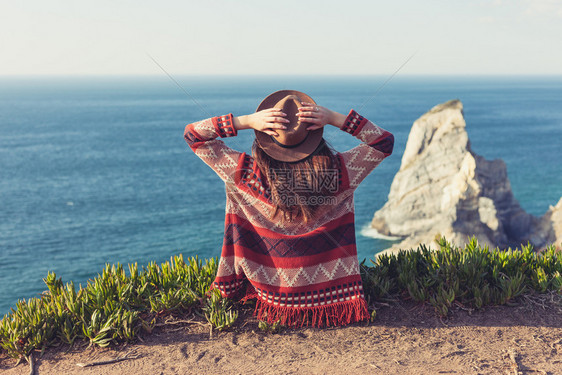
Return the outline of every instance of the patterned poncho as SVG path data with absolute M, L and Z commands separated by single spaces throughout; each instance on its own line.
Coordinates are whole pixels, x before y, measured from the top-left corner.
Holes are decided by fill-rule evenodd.
M 351 109 L 341 130 L 358 138 L 362 143 L 348 151 L 335 154 L 340 161 L 336 176 L 337 191 L 328 203 L 320 205 L 313 218 L 306 223 L 300 221 L 286 222 L 271 218 L 273 207 L 267 181 L 250 154 L 231 149 L 220 138 L 237 136 L 232 114 L 210 118 L 186 125 L 184 138 L 196 155 L 212 168 L 225 183 L 226 199 L 225 232 L 217 275 L 212 287 L 219 289 L 224 297 L 257 298 L 255 314 L 258 319 L 273 323 L 277 321 L 285 325 L 342 325 L 369 319 L 357 258 L 354 215 L 354 192 L 364 178 L 393 151 L 394 136 Z

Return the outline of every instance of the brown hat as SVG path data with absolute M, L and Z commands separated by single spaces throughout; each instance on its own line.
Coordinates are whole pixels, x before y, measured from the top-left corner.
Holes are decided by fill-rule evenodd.
M 288 129 L 274 129 L 279 136 L 272 136 L 255 129 L 255 133 L 259 146 L 270 156 L 278 161 L 295 162 L 304 159 L 316 150 L 322 139 L 323 132 L 323 128 L 310 131 L 306 129 L 311 124 L 299 121 L 297 116 L 298 108 L 304 106 L 300 103 L 305 102 L 316 104 L 314 100 L 307 95 L 301 92 L 293 90 L 281 90 L 271 94 L 264 99 L 257 108 L 256 112 L 270 108 L 277 108 L 282 109 L 290 123 L 283 123 Z

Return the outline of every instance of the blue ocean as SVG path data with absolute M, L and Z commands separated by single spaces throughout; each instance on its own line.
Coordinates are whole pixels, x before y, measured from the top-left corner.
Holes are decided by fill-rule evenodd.
M 238 115 L 254 112 L 261 99 L 277 89 L 294 89 L 308 93 L 319 104 L 345 114 L 352 108 L 396 136 L 395 151 L 358 188 L 355 195 L 357 243 L 360 260 L 369 258 L 389 245 L 389 241 L 363 236 L 361 232 L 385 201 L 394 175 L 398 170 L 411 125 L 417 118 L 437 104 L 457 98 L 463 102 L 467 127 L 473 150 L 488 159 L 502 158 L 506 163 L 513 191 L 524 209 L 538 217 L 562 197 L 562 77 L 492 77 L 397 76 L 380 89 L 388 77 L 308 77 L 288 76 L 266 77 L 175 77 L 180 86 L 196 100 L 197 105 L 167 75 L 145 77 L 2 77 L 0 83 L 0 314 L 8 313 L 18 299 L 34 297 L 46 289 L 42 280 L 50 270 L 67 281 L 84 284 L 99 273 L 106 263 L 162 262 L 177 254 L 207 258 L 220 255 L 224 225 L 225 195 L 223 183 L 211 169 L 193 154 L 183 139 L 185 124 L 212 116 L 230 113 Z M 357 139 L 328 126 L 324 136 L 338 150 L 344 151 L 358 144 Z M 253 138 L 253 131 L 241 131 L 238 137 L 225 139 L 226 144 L 241 151 L 249 151 Z

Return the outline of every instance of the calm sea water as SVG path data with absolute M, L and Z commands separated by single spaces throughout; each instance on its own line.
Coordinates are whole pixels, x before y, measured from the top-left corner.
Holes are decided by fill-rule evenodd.
M 224 186 L 218 177 L 190 151 L 182 137 L 185 124 L 208 117 L 231 112 L 236 115 L 253 112 L 262 98 L 279 89 L 296 89 L 308 93 L 320 104 L 343 113 L 359 108 L 388 77 L 176 77 L 182 86 L 196 98 L 203 110 L 196 105 L 165 76 L 152 77 L 52 78 L 0 78 L 0 314 L 8 312 L 18 299 L 35 296 L 45 289 L 42 279 L 51 270 L 67 281 L 85 282 L 99 273 L 105 263 L 162 262 L 174 255 L 209 257 L 219 256 L 222 242 L 225 203 Z M 385 201 L 394 175 L 398 168 L 412 122 L 436 104 L 455 98 L 463 100 L 468 133 L 475 151 L 489 159 L 500 158 L 506 161 L 513 191 L 525 210 L 540 216 L 562 196 L 562 77 L 396 77 L 359 112 L 396 135 L 395 152 L 368 177 L 356 191 L 356 221 L 359 258 L 370 258 L 389 244 L 384 241 L 363 236 L 359 233 Z M 336 149 L 343 151 L 357 145 L 357 140 L 330 127 L 325 136 Z M 245 131 L 225 142 L 238 150 L 249 151 L 253 132 Z

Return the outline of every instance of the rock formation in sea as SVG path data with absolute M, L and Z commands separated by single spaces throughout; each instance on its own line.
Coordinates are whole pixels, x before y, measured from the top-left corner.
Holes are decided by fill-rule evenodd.
M 387 202 L 374 216 L 370 226 L 382 235 L 402 237 L 402 241 L 386 251 L 415 248 L 422 242 L 434 248 L 436 236 L 444 236 L 450 241 L 460 246 L 466 243 L 471 236 L 476 236 L 480 243 L 502 248 L 519 246 L 530 241 L 537 249 L 552 243 L 560 245 L 562 241 L 562 199 L 540 219 L 525 212 L 513 195 L 507 173 L 506 164 L 501 160 L 487 160 L 471 151 L 463 112 L 463 104 L 458 100 L 452 100 L 435 107 L 415 121 L 410 132 L 400 167 L 392 183 Z

